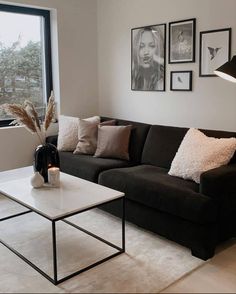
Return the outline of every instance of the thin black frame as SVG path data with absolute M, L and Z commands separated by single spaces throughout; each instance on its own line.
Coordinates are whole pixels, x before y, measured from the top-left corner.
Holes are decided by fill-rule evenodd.
M 47 217 L 41 213 L 37 211 L 31 209 L 28 205 L 22 203 L 17 200 L 7 196 L 8 195 L 3 195 L 3 196 L 12 200 L 19 204 L 27 209 L 26 211 L 5 217 L 0 219 L 0 222 L 23 215 L 29 213 L 35 213 L 45 218 L 51 222 L 52 242 L 52 249 L 53 261 L 52 259 L 53 267 L 53 278 L 46 273 L 18 251 L 11 246 L 6 242 L 0 239 L 0 243 L 10 250 L 20 258 L 52 283 L 56 285 L 65 281 L 90 269 L 111 259 L 125 252 L 125 196 L 110 200 L 104 203 L 95 205 L 89 208 L 84 209 L 78 212 L 74 212 L 65 216 L 54 219 Z M 69 225 L 70 225 L 88 235 L 100 241 L 117 250 L 118 251 L 87 266 L 68 275 L 60 279 L 58 277 L 57 247 L 56 223 L 59 221 L 62 221 Z M 121 222 L 121 230 L 122 228 L 121 237 L 122 242 L 121 247 L 104 239 L 97 235 L 71 222 L 66 219 L 71 216 L 76 215 L 94 208 L 101 207 L 105 204 L 108 204 L 116 201 L 121 199 L 122 203 L 121 211 L 122 209 Z
M 162 24 L 157 24 L 145 26 L 137 27 L 131 29 L 131 90 L 134 91 L 139 91 L 156 92 L 162 92 L 166 91 L 166 23 L 160 23 Z M 164 67 L 163 84 L 163 90 L 145 90 L 133 89 L 132 86 L 132 73 L 133 55 L 133 31 L 138 29 L 149 28 L 154 26 L 164 26 L 164 40 L 163 44 L 164 48 Z
M 46 84 L 46 96 L 47 102 L 53 87 L 52 75 L 51 44 L 51 38 L 50 17 L 50 11 L 48 10 L 33 8 L 25 7 L 14 5 L 0 4 L 0 11 L 23 14 L 32 15 L 42 16 L 44 19 L 44 44 L 45 66 L 45 72 L 46 78 L 45 76 Z M 10 122 L 14 120 L 3 120 L 1 121 L 0 122 L 0 127 L 7 126 L 9 126 Z
M 196 18 L 193 18 L 189 19 L 181 20 L 179 21 L 169 22 L 168 29 L 169 34 L 168 43 L 169 47 L 168 48 L 168 62 L 169 64 L 186 63 L 191 63 L 195 62 L 196 48 Z M 192 59 L 190 60 L 182 61 L 171 61 L 171 57 L 170 59 L 171 53 L 171 36 L 172 38 L 171 32 L 171 28 L 172 24 L 183 23 L 192 21 L 193 25 L 193 34 L 192 41 L 193 39 L 192 46 Z
M 218 75 L 212 74 L 202 74 L 202 35 L 207 34 L 220 32 L 224 31 L 228 31 L 229 35 L 228 46 L 228 60 L 224 61 L 226 62 L 230 60 L 231 58 L 231 41 L 232 29 L 230 28 L 225 28 L 221 29 L 211 30 L 205 31 L 201 31 L 200 34 L 199 51 L 199 77 L 215 77 Z
M 192 71 L 171 71 L 170 74 L 170 90 L 173 91 L 192 91 Z M 176 73 L 189 73 L 189 88 L 185 89 L 174 89 L 173 86 L 173 74 L 175 74 Z

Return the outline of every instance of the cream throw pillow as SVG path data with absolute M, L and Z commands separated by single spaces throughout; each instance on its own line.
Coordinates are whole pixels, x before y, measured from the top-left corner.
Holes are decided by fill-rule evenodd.
M 219 166 L 228 164 L 230 160 L 233 156 L 236 149 L 236 138 L 220 138 L 208 137 L 200 131 L 191 127 L 186 134 L 172 162 L 171 167 L 169 171 L 169 175 L 174 176 L 180 177 L 185 179 L 189 179 L 195 181 L 196 183 L 200 183 L 200 175 L 204 172 L 211 169 L 219 167 Z
M 58 121 L 59 127 L 58 138 L 57 147 L 59 151 L 73 151 L 75 148 L 78 141 L 78 118 L 76 117 L 61 115 L 59 115 Z
M 59 151 L 74 151 L 78 142 L 78 138 L 79 118 L 75 117 L 60 115 L 59 118 L 59 124 L 58 141 L 58 145 L 57 147 Z M 100 117 L 98 116 L 94 116 L 83 120 L 90 122 L 95 122 L 100 121 Z

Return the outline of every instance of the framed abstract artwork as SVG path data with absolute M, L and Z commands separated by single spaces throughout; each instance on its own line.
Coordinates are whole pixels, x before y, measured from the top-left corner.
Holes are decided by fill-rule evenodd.
M 136 28 L 131 29 L 131 89 L 138 91 L 165 91 L 165 84 L 166 50 L 166 24 L 157 24 L 159 25 L 154 25 Z
M 169 64 L 174 63 L 184 63 L 195 62 L 195 43 L 196 19 L 194 18 L 190 19 L 172 22 L 169 23 Z
M 192 91 L 192 71 L 171 71 L 170 74 L 170 90 L 173 91 Z
M 213 71 L 226 62 L 230 60 L 231 52 L 231 28 L 225 28 L 223 29 L 204 31 L 200 32 L 200 36 L 199 71 L 199 77 L 211 77 L 216 76 Z

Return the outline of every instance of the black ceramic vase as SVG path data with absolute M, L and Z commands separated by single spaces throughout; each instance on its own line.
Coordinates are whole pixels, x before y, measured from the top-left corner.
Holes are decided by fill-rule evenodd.
M 51 167 L 60 167 L 60 163 L 58 150 L 57 150 L 56 146 L 50 143 L 46 143 L 38 146 L 35 151 L 34 156 L 34 170 L 39 172 L 43 177 L 44 178 L 44 182 L 47 183 L 48 181 L 48 168 Z

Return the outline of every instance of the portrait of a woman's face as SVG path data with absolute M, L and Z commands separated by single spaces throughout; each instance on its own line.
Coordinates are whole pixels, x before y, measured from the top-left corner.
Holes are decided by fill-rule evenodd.
M 132 29 L 131 33 L 132 43 L 132 65 L 131 76 L 132 82 L 131 88 L 132 90 L 157 91 L 165 91 L 165 34 L 166 24 L 158 25 Z
M 148 31 L 144 31 L 141 36 L 139 48 L 139 53 L 140 65 L 145 68 L 150 68 L 153 64 L 153 57 L 155 53 L 156 47 L 156 45 L 155 40 L 151 31 L 147 30 Z

